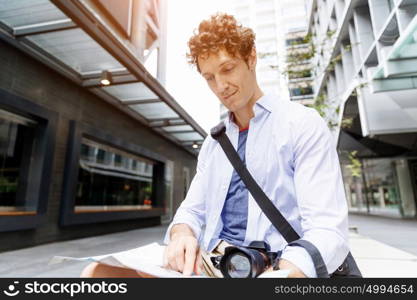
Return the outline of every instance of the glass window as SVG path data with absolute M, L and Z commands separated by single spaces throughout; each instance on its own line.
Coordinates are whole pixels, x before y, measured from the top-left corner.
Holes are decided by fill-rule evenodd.
M 302 96 L 309 95 L 313 94 L 313 92 L 312 88 L 308 86 L 309 87 L 302 87 L 290 89 L 290 95 L 293 96 Z
M 342 166 L 344 177 L 344 183 L 350 211 L 358 211 L 381 215 L 394 216 L 401 216 L 400 203 L 401 203 L 394 159 L 365 159 L 361 161 L 363 166 L 361 177 L 353 177 L 347 165 Z
M 174 189 L 173 188 L 174 166 L 174 162 L 169 160 L 166 162 L 165 175 L 164 173 L 165 193 L 166 204 L 165 207 L 165 213 L 161 220 L 163 224 L 167 224 L 167 223 L 171 222 L 173 215 L 173 193 Z
M 97 163 L 102 164 L 107 164 L 106 161 L 106 151 L 105 151 L 102 149 L 98 149 L 97 156 Z
M 29 169 L 34 141 L 36 122 L 32 120 L 13 114 L 0 109 L 0 213 L 13 214 L 13 212 L 31 212 L 36 211 L 36 203 L 28 203 L 26 200 L 26 188 L 27 176 Z
M 364 176 L 356 177 L 358 176 L 353 176 L 351 171 L 349 165 L 343 164 L 341 169 L 342 169 L 343 178 L 349 209 L 350 211 L 359 212 L 367 212 L 368 208 L 368 202 L 366 198 L 367 197 L 366 192 L 366 185 L 363 180 Z
M 154 162 L 149 160 L 129 153 L 119 149 L 84 138 L 82 141 L 78 179 L 75 212 L 113 211 L 122 210 L 139 210 L 152 208 L 153 204 L 153 174 Z
M 394 160 L 390 159 L 373 159 L 371 160 L 364 160 L 364 173 L 368 189 L 368 199 L 371 213 L 400 215 L 399 206 L 399 198 L 398 187 L 396 182 L 393 164 Z
M 303 44 L 305 43 L 305 39 L 301 37 L 295 37 L 297 38 L 292 38 L 286 39 L 286 45 L 288 46 L 292 46 L 296 45 Z

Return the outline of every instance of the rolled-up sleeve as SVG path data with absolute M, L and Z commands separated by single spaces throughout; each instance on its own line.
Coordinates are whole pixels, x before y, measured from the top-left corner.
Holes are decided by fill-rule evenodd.
M 325 122 L 315 110 L 309 109 L 304 119 L 293 131 L 294 157 L 294 181 L 302 228 L 302 238 L 312 243 L 317 247 L 323 258 L 329 273 L 333 273 L 342 263 L 349 252 L 348 237 L 348 211 L 337 152 L 330 132 Z M 313 262 L 306 250 L 300 247 L 287 246 L 281 256 L 298 267 L 309 277 L 317 277 Z
M 204 142 L 200 150 L 197 164 L 196 173 L 191 183 L 185 199 L 183 201 L 177 210 L 175 215 L 165 234 L 164 243 L 168 244 L 170 240 L 170 232 L 173 226 L 177 224 L 187 224 L 193 231 L 197 239 L 200 240 L 201 231 L 205 223 L 205 203 L 206 191 L 204 187 L 203 180 L 206 168 L 205 164 L 207 152 L 208 137 Z

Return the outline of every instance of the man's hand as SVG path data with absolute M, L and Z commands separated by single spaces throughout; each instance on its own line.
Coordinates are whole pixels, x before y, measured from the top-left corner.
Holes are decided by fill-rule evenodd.
M 288 276 L 288 278 L 307 278 L 307 276 L 296 266 L 287 260 L 283 259 L 280 259 L 278 265 L 279 269 L 284 270 L 291 270 Z
M 194 270 L 197 275 L 201 274 L 200 270 L 202 262 L 198 242 L 190 228 L 184 224 L 178 224 L 173 227 L 171 231 L 171 240 L 165 250 L 164 257 L 164 267 L 181 272 L 186 276 L 190 276 Z
M 289 272 L 288 278 L 307 278 L 307 277 L 300 269 L 290 262 L 284 259 L 280 259 L 279 263 L 278 264 L 280 270 L 290 270 L 290 274 Z M 269 272 L 274 271 L 272 266 L 267 269 L 263 272 Z

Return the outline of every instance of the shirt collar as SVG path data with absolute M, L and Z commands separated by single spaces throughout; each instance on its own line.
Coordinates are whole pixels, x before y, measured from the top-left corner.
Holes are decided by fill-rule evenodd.
M 270 95 L 265 94 L 257 100 L 254 106 L 254 111 L 255 117 L 259 114 L 265 111 L 272 113 L 274 109 L 274 105 L 275 103 L 278 99 L 278 97 L 274 97 Z M 232 122 L 233 123 L 234 119 L 234 115 L 233 113 L 229 111 L 228 116 L 225 121 L 226 121 L 226 125 L 230 126 Z
M 266 94 L 259 98 L 258 100 L 255 104 L 255 106 L 260 106 L 265 110 L 272 113 L 273 111 L 274 105 L 278 98 L 279 97 L 274 97 L 271 95 Z

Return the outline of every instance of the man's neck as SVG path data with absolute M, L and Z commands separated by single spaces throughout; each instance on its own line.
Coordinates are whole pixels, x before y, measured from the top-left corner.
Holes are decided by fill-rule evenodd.
M 263 96 L 263 92 L 259 89 L 258 88 L 256 92 L 254 95 L 248 103 L 249 104 L 240 110 L 233 113 L 234 118 L 234 122 L 238 125 L 239 129 L 243 129 L 249 127 L 250 120 L 254 117 L 254 113 L 253 108 L 256 102 L 259 99 Z

